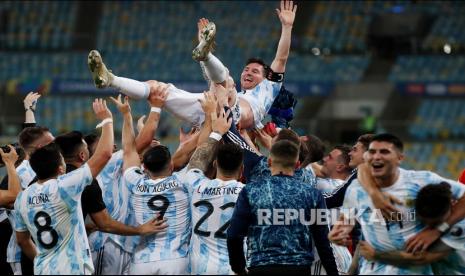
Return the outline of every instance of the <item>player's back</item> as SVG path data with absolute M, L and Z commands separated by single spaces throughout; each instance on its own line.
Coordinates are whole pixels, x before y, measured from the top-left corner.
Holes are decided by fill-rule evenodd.
M 230 222 L 238 196 L 244 185 L 240 182 L 234 180 L 226 181 L 222 181 L 218 179 L 211 180 L 203 176 L 200 181 L 196 182 L 193 187 L 192 204 L 192 218 L 193 232 L 190 249 L 191 273 L 196 275 L 213 274 L 233 274 L 229 264 L 228 252 L 226 238 L 226 232 Z
M 155 180 L 150 179 L 136 168 L 126 170 L 125 175 L 126 183 L 130 191 L 130 211 L 137 225 L 145 223 L 158 215 L 166 219 L 168 226 L 164 231 L 151 235 L 140 238 L 135 249 L 133 259 L 133 263 L 143 263 L 181 258 L 187 257 L 191 230 L 190 208 L 189 207 L 190 200 L 188 191 L 185 185 L 176 174 L 168 177 Z
M 36 245 L 38 252 L 34 266 L 35 274 L 93 274 L 93 267 L 83 219 L 80 198 L 82 191 L 92 180 L 90 169 L 86 166 L 62 177 L 49 180 L 41 184 L 34 183 L 19 195 L 15 204 L 16 215 L 15 219 L 17 232 L 29 231 Z

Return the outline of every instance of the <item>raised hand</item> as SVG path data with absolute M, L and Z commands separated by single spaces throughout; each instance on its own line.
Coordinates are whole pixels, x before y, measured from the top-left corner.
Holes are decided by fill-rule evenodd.
M 186 134 L 182 129 L 182 127 L 180 127 L 179 130 L 179 140 L 180 144 L 182 144 L 190 140 L 200 131 L 198 128 L 194 127 L 188 132 Z
M 12 145 L 8 145 L 9 148 L 9 152 L 5 152 L 1 146 L 0 149 L 0 154 L 1 158 L 5 164 L 12 164 L 14 165 L 18 159 L 18 155 L 15 149 Z
M 213 112 L 216 112 L 218 103 L 216 98 L 212 91 L 206 92 L 205 90 L 204 94 L 204 98 L 203 99 L 199 99 L 199 101 L 204 112 L 207 115 Z
M 269 150 L 271 149 L 272 145 L 272 138 L 264 129 L 254 129 L 253 131 L 255 135 L 255 136 L 260 142 L 263 146 Z
M 121 94 L 119 94 L 117 98 L 117 99 L 110 97 L 110 98 L 117 107 L 121 114 L 122 113 L 124 115 L 130 113 L 131 111 L 131 109 L 129 103 L 129 99 L 126 95 L 124 98 L 124 102 L 122 102 L 121 98 Z
M 41 94 L 33 92 L 29 92 L 23 101 L 24 105 L 24 107 L 26 110 L 30 109 L 33 111 L 35 110 L 37 101 L 41 96 Z
M 293 5 L 293 1 L 289 1 L 285 0 L 287 1 L 281 1 L 280 5 L 280 9 L 276 9 L 277 14 L 283 26 L 292 26 L 294 22 L 297 8 L 297 5 Z
M 220 112 L 219 116 L 214 112 L 209 115 L 211 115 L 212 125 L 212 131 L 217 133 L 223 135 L 228 131 L 231 126 L 232 121 L 232 117 L 228 118 L 231 111 L 229 110 L 225 113 L 226 112 L 222 109 Z
M 106 104 L 106 101 L 102 99 L 95 99 L 93 103 L 93 109 L 97 119 L 103 120 L 108 118 L 112 118 L 112 114 L 110 110 L 108 108 Z
M 151 106 L 151 107 L 155 107 L 162 108 L 164 105 L 168 95 L 167 89 L 169 88 L 169 84 L 163 83 L 161 82 L 157 82 L 157 84 L 153 85 L 148 98 L 148 101 Z

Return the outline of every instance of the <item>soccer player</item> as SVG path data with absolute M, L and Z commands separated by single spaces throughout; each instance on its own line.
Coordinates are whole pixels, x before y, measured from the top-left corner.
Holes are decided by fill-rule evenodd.
M 414 242 L 413 245 L 421 250 L 427 248 L 427 244 L 415 236 L 422 228 L 419 222 L 409 217 L 413 210 L 413 203 L 419 190 L 427 184 L 439 184 L 444 181 L 451 185 L 453 198 L 459 199 L 456 207 L 447 221 L 451 226 L 465 217 L 464 210 L 460 210 L 465 202 L 465 187 L 457 182 L 445 179 L 432 172 L 424 171 L 409 171 L 398 168 L 403 158 L 403 144 L 401 140 L 390 134 L 377 134 L 373 138 L 366 156 L 366 165 L 369 169 L 368 176 L 359 170 L 359 177 L 361 181 L 356 181 L 347 188 L 343 208 L 356 210 L 356 214 L 351 214 L 345 218 L 353 219 L 353 215 L 360 224 L 364 239 L 369 244 L 377 250 L 384 251 L 402 250 L 409 245 L 409 239 Z M 369 195 L 364 187 L 375 184 L 381 187 L 381 192 L 388 192 L 406 204 L 397 207 L 401 211 L 399 220 L 395 217 L 388 221 L 377 212 Z M 382 262 L 361 260 L 360 274 L 432 274 L 431 266 L 412 266 L 396 267 Z M 349 235 L 354 225 L 345 220 L 340 220 L 333 228 L 329 236 L 331 241 L 339 245 L 346 245 Z M 431 233 L 433 241 L 444 231 L 444 227 L 437 229 L 426 229 L 421 232 Z M 372 183 L 366 180 L 372 178 Z M 435 236 L 437 231 L 439 235 Z
M 349 165 L 350 159 L 349 155 L 350 149 L 348 146 L 343 145 L 339 145 L 334 147 L 332 151 L 327 154 L 323 159 L 323 164 L 321 168 L 321 173 L 327 177 L 323 178 L 317 177 L 316 188 L 318 190 L 326 197 L 334 193 L 344 185 L 351 175 L 351 169 Z M 342 274 L 347 274 L 352 261 L 352 257 L 347 247 L 331 244 L 335 258 L 339 273 Z M 315 259 L 312 265 L 312 274 L 325 275 L 326 273 L 318 254 L 315 252 Z M 331 219 L 331 215 L 329 218 L 329 226 L 332 226 Z
M 95 153 L 83 167 L 65 175 L 65 166 L 63 158 L 56 144 L 51 144 L 34 151 L 30 157 L 30 164 L 37 175 L 38 181 L 31 185 L 19 195 L 15 203 L 15 229 L 18 242 L 24 252 L 30 259 L 34 259 L 34 275 L 49 274 L 92 274 L 94 270 L 92 262 L 80 204 L 80 197 L 85 187 L 91 183 L 93 178 L 97 176 L 106 163 L 110 159 L 113 147 L 113 137 L 112 114 L 106 106 L 105 101 L 97 100 L 92 105 L 97 118 L 102 120 L 102 137 Z M 32 236 L 34 243 L 30 241 Z
M 210 135 L 207 141 L 198 147 L 191 158 L 187 167 L 186 179 L 192 189 L 191 207 L 193 231 L 190 247 L 190 266 L 192 275 L 227 275 L 233 273 L 230 267 L 226 239 L 226 231 L 229 225 L 237 198 L 244 185 L 238 181 L 241 175 L 243 167 L 242 162 L 243 156 L 241 148 L 234 144 L 226 144 L 218 145 L 219 140 L 228 130 L 231 124 L 232 118 L 229 123 L 224 120 L 217 120 L 210 122 L 212 116 L 216 119 L 216 102 L 207 99 L 201 103 L 206 115 L 206 121 L 201 131 Z M 209 179 L 204 175 L 213 161 L 216 168 L 216 179 Z
M 128 274 L 133 250 L 133 243 L 138 237 L 120 235 L 108 234 L 101 231 L 97 231 L 90 234 L 89 238 L 93 259 L 96 270 L 96 274 L 109 275 L 113 275 Z M 98 183 L 102 191 L 103 200 L 111 218 L 123 224 L 130 225 L 134 223 L 129 217 L 128 210 L 129 191 L 123 180 L 123 151 L 120 150 L 113 153 L 112 157 L 105 167 L 97 177 Z M 158 88 L 155 93 L 151 93 L 148 99 L 151 109 L 146 122 L 135 139 L 137 152 L 142 153 L 151 143 L 160 118 L 157 108 L 162 107 L 166 97 L 166 91 Z M 88 136 L 88 139 L 92 146 L 96 145 L 95 141 L 91 141 Z
M 248 256 L 247 268 L 250 273 L 265 274 L 287 273 L 292 274 L 309 274 L 313 258 L 311 237 L 313 237 L 325 268 L 329 275 L 338 275 L 333 253 L 326 236 L 328 232 L 328 225 L 324 223 L 318 224 L 318 219 L 312 220 L 312 210 L 326 209 L 322 194 L 311 186 L 296 180 L 293 176 L 298 160 L 298 146 L 292 142 L 283 140 L 273 144 L 268 161 L 270 166 L 272 176 L 257 180 L 245 186 L 239 195 L 228 232 L 228 248 L 231 267 L 234 272 L 241 274 L 246 272 L 246 263 L 243 250 L 244 237 L 247 237 Z M 294 212 L 291 219 L 290 211 Z M 309 222 L 309 226 L 302 222 Z
M 429 250 L 414 254 L 406 251 L 391 251 L 385 252 L 376 250 L 366 242 L 361 242 L 360 247 L 360 254 L 366 259 L 372 261 L 376 260 L 397 266 L 408 265 L 420 265 L 431 264 L 435 273 L 441 275 L 465 275 L 465 220 L 461 220 L 445 233 Z M 438 185 L 428 185 L 424 187 L 419 191 L 415 201 L 415 206 L 416 216 L 426 225 L 433 227 L 441 224 L 449 218 L 453 205 L 452 193 L 448 183 L 444 182 Z
M 151 148 L 144 153 L 143 160 L 144 171 L 141 170 L 141 162 L 136 150 L 131 112 L 127 96 L 123 102 L 112 98 L 124 118 L 123 129 L 123 176 L 129 191 L 129 211 L 134 220 L 135 225 L 143 224 L 157 215 L 161 218 L 166 218 L 169 226 L 163 231 L 154 235 L 142 238 L 136 242 L 129 270 L 130 274 L 187 274 L 188 262 L 188 249 L 191 232 L 190 203 L 188 188 L 183 182 L 179 174 L 172 174 L 172 168 L 171 157 L 168 149 L 161 145 Z M 155 112 L 159 115 L 161 110 L 159 109 Z
M 0 207 L 8 207 L 14 204 L 14 200 L 15 201 L 18 194 L 21 190 L 20 180 L 16 172 L 15 164 L 18 159 L 18 156 L 13 146 L 8 145 L 10 151 L 6 153 L 1 147 L 0 150 L 0 154 L 2 162 L 4 163 L 7 171 L 8 177 L 8 190 L 0 190 Z
M 282 26 L 282 31 L 275 58 L 269 69 L 264 62 L 258 59 L 249 59 L 241 75 L 241 86 L 245 93 L 238 96 L 238 100 L 232 108 L 236 123 L 240 124 L 242 128 L 264 127 L 261 122 L 272 104 L 274 99 L 279 93 L 289 53 L 291 42 L 291 34 L 297 8 L 292 1 L 281 1 L 281 8 L 276 10 Z M 152 89 L 158 82 L 152 80 L 143 82 L 116 76 L 107 69 L 98 51 L 92 50 L 88 57 L 88 64 L 97 88 L 114 87 L 120 89 L 122 93 L 136 99 L 147 98 Z M 170 85 L 169 92 L 165 107 L 168 111 L 177 117 L 199 127 L 204 119 L 204 114 L 198 101 L 203 98 L 201 94 L 187 92 Z M 213 83 L 220 83 L 229 89 L 233 89 L 234 83 L 228 76 L 228 71 L 220 61 L 209 52 L 211 48 L 216 30 L 213 24 L 206 24 L 202 34 L 202 39 L 194 54 L 195 59 L 203 62 L 207 75 Z

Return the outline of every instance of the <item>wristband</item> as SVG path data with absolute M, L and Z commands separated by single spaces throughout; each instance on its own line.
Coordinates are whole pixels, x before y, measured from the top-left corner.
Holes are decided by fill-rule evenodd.
M 443 234 L 447 232 L 450 228 L 450 225 L 446 222 L 444 222 L 442 223 L 436 227 L 436 231 L 437 230 Z
M 107 118 L 103 120 L 101 120 L 103 121 L 99 123 L 96 127 L 96 129 L 99 128 L 103 127 L 105 124 L 109 123 L 113 123 L 113 122 L 112 118 Z
M 222 135 L 216 132 L 211 132 L 211 135 L 210 133 L 209 137 L 218 141 L 220 141 L 222 139 Z
M 161 108 L 157 107 L 151 107 L 150 112 L 155 112 L 160 114 L 161 112 Z

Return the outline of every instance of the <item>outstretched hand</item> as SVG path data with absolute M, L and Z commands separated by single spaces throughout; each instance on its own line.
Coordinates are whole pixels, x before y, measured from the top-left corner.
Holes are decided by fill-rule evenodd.
M 130 113 L 131 111 L 131 109 L 129 103 L 129 99 L 126 95 L 124 98 L 124 103 L 121 99 L 121 94 L 119 94 L 117 98 L 117 99 L 110 97 L 110 98 L 117 107 L 121 114 L 122 113 L 124 115 Z
M 41 94 L 34 92 L 29 92 L 23 101 L 25 110 L 26 109 L 27 111 L 28 109 L 35 110 L 37 101 L 41 96 Z
M 212 131 L 220 134 L 223 135 L 228 132 L 231 126 L 232 122 L 232 115 L 230 118 L 229 116 L 231 112 L 229 109 L 226 113 L 222 108 L 219 115 L 216 114 L 216 112 L 211 113 L 212 127 Z
M 297 5 L 293 5 L 293 1 L 282 0 L 280 4 L 280 9 L 276 9 L 277 14 L 283 26 L 292 26 L 294 22 L 297 8 Z
M 106 101 L 102 99 L 95 99 L 93 103 L 93 109 L 97 119 L 102 120 L 109 118 L 112 118 L 112 114 L 110 110 L 108 108 L 106 104 Z
M 204 92 L 204 97 L 203 99 L 199 99 L 200 104 L 205 114 L 207 115 L 213 112 L 216 112 L 218 103 L 213 92 L 209 91 L 210 92 Z

